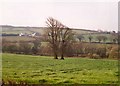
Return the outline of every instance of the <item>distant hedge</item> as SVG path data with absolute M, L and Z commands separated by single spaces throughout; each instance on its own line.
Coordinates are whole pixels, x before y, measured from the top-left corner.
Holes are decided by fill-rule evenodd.
M 19 34 L 2 34 L 2 36 L 19 36 Z

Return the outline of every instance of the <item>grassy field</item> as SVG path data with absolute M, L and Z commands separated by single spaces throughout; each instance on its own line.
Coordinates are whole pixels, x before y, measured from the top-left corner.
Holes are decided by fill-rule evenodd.
M 17 27 L 13 26 L 12 27 L 10 26 L 9 26 L 5 27 L 7 26 L 2 26 L 2 33 L 10 34 L 14 34 L 17 33 L 15 34 L 22 33 L 28 33 L 37 32 L 42 34 L 43 32 L 44 34 L 44 29 L 46 29 L 46 27 Z M 91 33 L 92 32 L 92 33 L 95 31 L 90 30 L 92 31 L 88 30 L 82 29 L 78 30 L 80 29 L 70 28 L 73 29 L 74 32 L 78 34 L 80 33 L 81 34 Z M 1 26 L 0 25 L 0 27 L 1 27 Z
M 11 34 L 15 34 L 26 33 L 31 34 L 29 33 L 37 32 L 42 34 L 44 31 L 43 32 L 44 28 L 45 27 L 38 27 L 40 28 L 33 27 L 35 28 L 31 27 L 11 27 L 13 28 L 9 27 L 5 28 L 6 27 L 2 27 L 2 33 Z
M 52 58 L 54 57 L 41 56 L 23 55 L 12 54 L 8 54 L 4 53 L 3 55 L 2 53 L 2 64 L 3 68 L 2 70 L 3 76 L 3 80 L 7 83 L 8 80 L 10 80 L 14 81 L 18 83 L 21 81 L 24 81 L 30 84 L 32 83 L 43 84 L 82 84 L 114 84 L 118 83 L 118 62 L 117 60 L 99 59 L 78 58 L 65 58 L 65 60 L 56 60 Z
M 18 36 L 4 36 L 1 38 L 11 42 L 18 41 L 30 41 L 34 40 L 34 38 L 25 36 L 20 36 L 22 37 Z M 112 39 L 111 35 L 109 35 L 105 34 L 108 39 L 106 40 L 106 44 L 107 42 L 112 43 L 113 42 Z M 92 42 L 98 42 L 98 39 L 95 37 L 100 36 L 101 36 L 101 34 L 99 35 L 95 34 L 91 36 L 93 36 Z M 83 35 L 84 37 L 85 38 L 81 41 L 85 42 L 89 42 L 89 38 L 88 40 L 89 36 L 90 35 L 85 34 L 87 35 Z M 103 41 L 100 42 L 105 43 Z M 78 40 L 77 37 L 76 39 Z
M 9 34 L 15 34 L 26 33 L 30 34 L 34 32 L 37 32 L 41 34 L 41 35 L 44 34 L 45 31 L 43 31 L 47 28 L 45 27 L 4 27 L 6 26 L 2 27 L 2 33 L 6 34 L 4 33 Z M 102 36 L 100 35 L 108 37 L 107 38 L 106 42 L 113 42 L 112 39 L 113 41 L 112 34 L 100 33 L 98 35 L 98 32 L 90 30 L 84 29 L 79 29 L 71 28 L 74 33 L 75 34 L 79 34 L 80 36 L 80 34 L 84 36 L 84 39 L 81 41 L 89 42 L 89 36 L 91 35 L 93 37 L 92 42 L 98 42 L 98 39 L 95 37 L 100 36 Z M 7 40 L 10 41 L 8 40 L 12 41 L 16 41 L 21 40 L 25 41 L 25 39 L 28 40 L 32 40 L 32 38 L 28 37 L 21 37 L 15 36 L 17 37 L 9 36 L 11 37 L 7 36 L 3 38 Z M 76 39 L 78 40 L 77 37 Z

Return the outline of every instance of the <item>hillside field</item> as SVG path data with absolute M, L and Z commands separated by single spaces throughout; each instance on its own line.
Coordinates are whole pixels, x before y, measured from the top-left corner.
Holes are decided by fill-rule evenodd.
M 23 27 L 9 26 L 0 25 L 0 27 L 2 31 L 1 33 L 4 34 L 17 34 L 24 33 L 31 34 L 35 32 L 36 33 L 38 33 L 42 35 L 45 34 L 45 29 L 46 31 L 47 27 L 29 27 L 25 26 Z M 113 41 L 113 35 L 111 34 L 104 33 L 93 30 L 82 29 L 78 29 L 72 28 L 71 29 L 77 37 L 77 35 L 83 35 L 84 39 L 81 41 L 88 42 L 89 42 L 89 36 L 90 36 L 94 37 L 92 38 L 92 42 L 98 42 L 97 36 L 103 36 L 107 37 L 106 43 L 112 43 Z M 30 41 L 34 39 L 30 37 L 24 37 L 14 36 L 16 37 L 12 36 L 6 36 L 4 37 L 3 38 L 9 41 L 17 41 L 19 40 L 22 41 L 20 40 L 24 41 L 28 41 L 29 40 Z M 76 40 L 78 41 L 78 39 L 76 36 L 75 39 Z M 104 44 L 104 41 L 100 41 L 103 42 Z
M 99 59 L 78 58 L 65 58 L 65 60 L 56 60 L 52 58 L 54 57 L 42 56 L 23 55 L 14 54 L 10 54 L 4 53 L 2 55 L 2 73 L 3 79 L 7 84 L 10 79 L 13 82 L 20 83 L 21 81 L 25 82 L 29 84 L 68 84 L 117 84 L 118 82 L 118 62 L 117 60 Z

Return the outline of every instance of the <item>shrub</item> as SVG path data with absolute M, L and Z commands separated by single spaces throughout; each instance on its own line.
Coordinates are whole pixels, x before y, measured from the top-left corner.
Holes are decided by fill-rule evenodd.
M 14 53 L 18 52 L 18 48 L 17 44 L 16 44 L 6 43 L 8 44 L 3 44 L 2 47 L 2 52 L 5 52 Z
M 76 53 L 74 52 L 76 52 L 75 48 L 74 48 L 72 43 L 71 43 L 66 47 L 65 56 L 71 57 L 75 55 Z
M 88 53 L 87 57 L 93 58 L 91 53 Z
M 100 47 L 102 48 L 98 48 L 97 53 L 101 58 L 106 58 L 106 48 L 104 47 Z
M 113 58 L 118 59 L 119 58 L 119 54 L 120 54 L 118 50 L 118 49 L 119 48 L 114 46 L 110 51 L 109 54 L 109 58 Z
M 19 52 L 25 54 L 30 54 L 32 50 L 32 45 L 29 43 L 19 43 Z
M 101 58 L 100 57 L 99 55 L 95 54 L 94 55 L 93 53 L 92 58 L 97 59 Z
M 42 55 L 46 55 L 45 56 L 51 55 L 49 56 L 53 55 L 52 50 L 50 46 L 41 46 L 40 52 L 38 52 Z
M 16 53 L 18 50 L 18 46 L 16 45 L 12 45 L 8 46 L 8 51 L 11 53 Z
M 33 41 L 32 53 L 35 54 L 39 53 L 37 52 L 40 51 L 41 41 L 37 39 Z

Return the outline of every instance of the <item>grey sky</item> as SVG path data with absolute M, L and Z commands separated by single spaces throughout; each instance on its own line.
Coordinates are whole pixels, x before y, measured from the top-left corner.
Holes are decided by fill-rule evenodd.
M 45 22 L 46 20 L 46 18 L 51 17 L 55 18 L 67 26 L 72 28 L 89 29 L 96 30 L 100 29 L 109 31 L 116 30 L 117 32 L 118 28 L 118 2 L 97 2 L 93 1 L 79 2 L 73 2 L 73 0 L 68 2 L 64 1 L 60 2 L 53 1 L 47 2 L 28 1 L 28 2 L 23 1 L 19 2 L 11 1 L 12 2 L 7 1 L 3 2 L 2 3 L 0 6 L 1 11 L 0 16 L 0 24 L 10 25 L 25 26 L 46 26 Z

